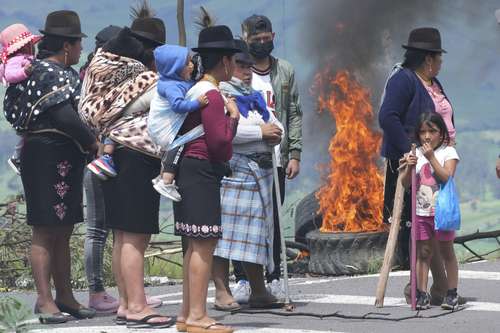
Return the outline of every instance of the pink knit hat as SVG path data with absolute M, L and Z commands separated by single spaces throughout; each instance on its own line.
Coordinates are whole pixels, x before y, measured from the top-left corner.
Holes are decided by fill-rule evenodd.
M 16 23 L 5 28 L 0 34 L 0 42 L 2 46 L 2 50 L 0 56 L 2 62 L 5 63 L 9 55 L 12 54 L 26 45 L 30 42 L 34 44 L 38 42 L 43 36 L 38 35 L 34 35 L 30 32 L 26 26 L 22 24 Z

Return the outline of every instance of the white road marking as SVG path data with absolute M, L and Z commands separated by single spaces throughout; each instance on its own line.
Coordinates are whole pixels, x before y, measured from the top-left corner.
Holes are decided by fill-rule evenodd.
M 322 294 L 311 294 L 302 296 L 301 299 L 292 299 L 296 302 L 302 302 L 326 304 L 340 304 L 363 305 L 375 306 L 375 296 L 342 295 L 331 295 L 325 296 Z M 465 306 L 465 311 L 483 311 L 500 312 L 500 303 L 488 302 L 468 302 Z M 384 306 L 395 306 L 410 307 L 406 303 L 404 298 L 388 297 L 384 297 Z
M 379 276 L 379 274 L 371 274 L 369 275 L 362 275 L 343 277 L 335 277 L 320 279 L 306 280 L 301 278 L 299 279 L 289 279 L 289 285 L 300 286 L 306 285 L 310 285 L 340 281 L 356 279 L 375 278 Z M 459 279 L 473 279 L 493 281 L 500 281 L 500 272 L 481 271 L 461 270 L 459 272 Z M 164 299 L 162 298 L 167 298 L 181 296 L 183 292 L 177 292 L 171 293 L 158 295 L 154 295 L 154 297 Z M 390 273 L 390 277 L 404 277 L 409 276 L 409 271 L 397 271 Z M 208 291 L 213 291 L 216 289 L 213 287 L 209 287 Z M 177 304 L 175 303 L 170 303 L 166 301 L 162 304 Z
M 116 326 L 80 326 L 78 327 L 52 328 L 48 329 L 39 329 L 30 331 L 30 332 L 41 333 L 51 332 L 52 333 L 79 333 L 102 332 L 111 333 L 144 332 L 152 332 L 144 329 L 127 329 L 126 327 Z M 268 328 L 234 327 L 236 333 L 328 333 L 343 333 L 336 331 L 303 330 L 299 329 L 290 329 Z M 167 333 L 177 333 L 175 326 L 169 328 L 158 330 Z

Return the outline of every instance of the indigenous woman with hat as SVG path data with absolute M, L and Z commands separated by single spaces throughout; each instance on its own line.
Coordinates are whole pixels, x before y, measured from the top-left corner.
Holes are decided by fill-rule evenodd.
M 237 133 L 233 141 L 233 155 L 230 161 L 232 175 L 223 179 L 221 201 L 223 237 L 219 241 L 214 253 L 213 277 L 216 290 L 214 308 L 221 311 L 233 311 L 239 309 L 240 305 L 234 299 L 229 288 L 229 260 L 236 260 L 241 262 L 251 287 L 251 294 L 248 302 L 250 307 L 267 308 L 274 308 L 282 306 L 274 295 L 267 291 L 264 280 L 263 265 L 270 272 L 274 271 L 273 248 L 274 237 L 273 206 L 273 176 L 272 149 L 281 142 L 284 129 L 282 125 L 268 108 L 264 98 L 259 91 L 252 89 L 252 67 L 255 63 L 250 54 L 246 42 L 237 40 L 242 52 L 237 54 L 234 75 L 230 81 L 220 83 L 221 90 L 227 95 L 234 96 L 240 113 L 239 123 Z
M 84 307 L 75 300 L 70 284 L 71 261 L 69 243 L 74 224 L 82 222 L 82 188 L 83 172 L 86 153 L 95 151 L 97 147 L 95 137 L 81 121 L 76 110 L 79 98 L 80 84 L 78 73 L 70 67 L 78 63 L 81 51 L 81 38 L 87 36 L 82 33 L 78 15 L 72 11 L 63 10 L 50 13 L 47 17 L 44 30 L 40 30 L 44 36 L 39 44 L 38 58 L 33 64 L 32 72 L 29 78 L 19 84 L 10 86 L 6 93 L 4 108 L 9 118 L 15 118 L 14 127 L 25 136 L 25 142 L 21 152 L 21 176 L 25 194 L 27 210 L 27 223 L 32 226 L 32 241 L 30 259 L 38 296 L 34 312 L 40 314 L 40 322 L 49 324 L 66 322 L 66 318 L 61 312 L 66 312 L 79 319 L 94 317 L 95 311 Z M 56 291 L 56 299 L 52 298 L 50 280 L 52 276 Z
M 225 101 L 219 90 L 219 82 L 231 80 L 235 65 L 234 54 L 240 52 L 233 38 L 231 30 L 226 26 L 221 25 L 204 28 L 199 34 L 198 47 L 192 50 L 200 54 L 204 74 L 199 82 L 188 91 L 186 99 L 195 99 L 205 93 L 210 103 L 205 107 L 188 115 L 180 132 L 182 134 L 202 124 L 205 132 L 203 136 L 186 144 L 177 177 L 177 184 L 183 201 L 174 202 L 175 234 L 183 237 L 183 242 L 186 246 L 183 261 L 183 302 L 177 321 L 177 330 L 192 332 L 210 332 L 231 333 L 232 329 L 218 323 L 207 315 L 206 303 L 208 284 L 212 267 L 214 249 L 222 235 L 220 191 L 222 178 L 230 172 L 227 162 L 232 158 L 232 141 L 235 135 L 238 123 L 239 115 L 235 102 L 231 100 Z
M 379 116 L 379 123 L 384 132 L 381 153 L 387 159 L 386 177 L 384 193 L 384 221 L 388 224 L 392 210 L 400 160 L 410 149 L 410 144 L 415 141 L 414 130 L 420 115 L 425 112 L 437 112 L 442 116 L 447 126 L 450 138 L 450 144 L 454 144 L 455 132 L 453 110 L 450 102 L 437 78 L 442 62 L 442 53 L 446 53 L 441 44 L 441 37 L 439 31 L 434 28 L 418 28 L 411 31 L 407 44 L 401 46 L 406 49 L 403 63 L 395 66 L 387 82 L 383 96 Z M 434 305 L 440 305 L 444 298 L 447 282 L 442 260 L 436 248 L 432 257 L 431 268 L 434 284 L 431 288 L 430 303 Z M 405 226 L 401 235 L 401 251 L 405 259 L 408 260 L 409 240 L 409 229 Z M 407 221 L 411 218 L 409 193 L 406 193 L 402 221 Z M 409 288 L 405 288 L 405 293 L 409 302 Z M 446 254 L 451 256 L 451 252 Z
M 151 180 L 160 172 L 161 149 L 154 145 L 145 129 L 151 100 L 156 87 L 158 77 L 154 70 L 154 60 L 152 50 L 165 42 L 165 28 L 162 20 L 151 17 L 135 18 L 131 28 L 123 28 L 117 37 L 110 40 L 96 53 L 87 70 L 82 90 L 82 100 L 79 107 L 80 115 L 102 135 L 114 141 L 115 148 L 113 158 L 117 171 L 117 175 L 102 182 L 105 208 L 105 226 L 113 230 L 113 270 L 119 293 L 119 306 L 117 310 L 116 325 L 126 325 L 130 328 L 165 328 L 174 324 L 176 319 L 158 314 L 147 303 L 144 287 L 144 253 L 147 248 L 152 234 L 159 234 L 159 194 L 153 189 Z

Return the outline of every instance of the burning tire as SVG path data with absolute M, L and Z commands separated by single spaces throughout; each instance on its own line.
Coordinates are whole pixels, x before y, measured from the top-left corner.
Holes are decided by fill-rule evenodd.
M 320 233 L 317 229 L 308 233 L 306 237 L 310 251 L 309 271 L 313 273 L 324 275 L 347 275 L 372 273 L 379 270 L 384 257 L 385 247 L 388 236 L 388 232 L 375 232 L 353 233 L 346 232 L 330 233 Z
M 295 211 L 295 241 L 300 243 L 307 244 L 306 236 L 308 232 L 319 229 L 321 225 L 322 217 L 318 212 L 319 208 L 319 203 L 315 195 L 316 190 L 303 198 L 297 205 Z

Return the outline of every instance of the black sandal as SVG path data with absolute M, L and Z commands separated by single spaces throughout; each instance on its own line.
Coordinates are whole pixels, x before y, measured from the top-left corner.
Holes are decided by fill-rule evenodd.
M 82 306 L 81 306 L 77 309 L 72 308 L 61 303 L 56 301 L 55 303 L 59 309 L 63 312 L 65 312 L 78 319 L 86 319 L 93 318 L 96 314 L 96 310 Z
M 126 325 L 127 323 L 127 321 L 126 316 L 116 316 L 115 320 L 114 321 L 116 325 Z
M 177 318 L 156 314 L 152 314 L 144 317 L 140 319 L 126 319 L 127 328 L 133 328 L 137 329 L 146 328 L 153 328 L 158 329 L 163 328 L 167 328 L 175 324 Z M 150 319 L 155 318 L 160 317 L 166 317 L 170 319 L 160 322 L 149 322 Z

